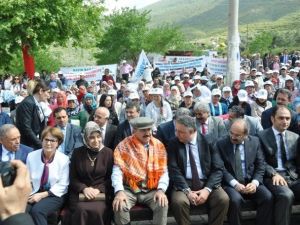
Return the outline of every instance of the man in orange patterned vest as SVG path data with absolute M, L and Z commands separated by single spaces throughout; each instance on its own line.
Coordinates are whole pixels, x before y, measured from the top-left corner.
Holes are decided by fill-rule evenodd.
M 152 127 L 154 122 L 151 118 L 145 117 L 138 117 L 130 121 L 130 123 L 133 128 L 133 135 L 129 136 L 119 143 L 114 151 L 114 165 L 112 175 L 112 184 L 114 188 L 115 196 L 113 203 L 113 207 L 115 218 L 115 223 L 118 225 L 126 225 L 130 224 L 130 217 L 129 210 L 137 203 L 146 205 L 153 210 L 153 224 L 158 225 L 167 225 L 168 200 L 165 194 L 169 183 L 169 179 L 167 167 L 167 154 L 164 145 L 157 139 L 152 136 Z

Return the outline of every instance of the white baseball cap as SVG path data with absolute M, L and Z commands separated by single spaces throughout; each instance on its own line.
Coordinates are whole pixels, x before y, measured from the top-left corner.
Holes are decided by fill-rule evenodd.
M 180 80 L 180 78 L 181 77 L 177 76 L 173 79 L 176 80 Z
M 109 89 L 107 93 L 108 95 L 115 96 L 117 94 L 116 90 L 112 89 Z
M 212 96 L 216 96 L 217 95 L 221 96 L 221 90 L 216 88 L 217 89 L 213 89 L 212 92 Z
M 193 95 L 191 91 L 185 91 L 183 95 L 183 97 L 193 97 Z
M 273 85 L 273 83 L 272 82 L 268 80 L 269 81 L 265 81 L 263 84 L 263 86 L 268 85 L 274 86 Z
M 241 89 L 241 90 L 238 91 L 237 95 L 240 102 L 247 102 L 248 98 L 248 94 L 247 94 L 246 90 Z
M 200 75 L 195 75 L 193 78 L 193 80 L 201 79 Z
M 285 79 L 285 83 L 287 81 L 294 81 L 294 79 L 290 76 L 287 75 Z
M 231 92 L 231 88 L 229 86 L 225 86 L 224 88 L 223 86 L 222 92 Z
M 129 93 L 131 94 L 127 97 L 132 100 L 135 99 L 140 99 L 140 95 L 139 97 L 138 93 L 134 92 L 133 93 Z
M 69 94 L 67 97 L 67 101 L 76 100 L 77 100 L 77 99 L 76 95 L 72 94 Z
M 155 95 L 153 94 L 158 95 L 163 95 L 163 91 L 162 88 L 152 88 L 149 93 L 150 94 Z
M 40 73 L 36 72 L 34 73 L 34 77 L 40 77 Z
M 248 80 L 245 82 L 245 87 L 249 87 L 250 86 L 254 87 L 255 86 L 253 82 L 254 81 Z
M 219 74 L 217 76 L 216 74 L 216 79 L 221 78 L 219 79 L 223 79 L 223 75 Z
M 201 75 L 200 80 L 204 81 L 208 81 L 209 80 L 207 76 L 202 76 Z
M 256 97 L 260 99 L 265 99 L 266 100 L 268 96 L 268 94 L 267 90 L 263 89 L 261 89 L 257 92 Z

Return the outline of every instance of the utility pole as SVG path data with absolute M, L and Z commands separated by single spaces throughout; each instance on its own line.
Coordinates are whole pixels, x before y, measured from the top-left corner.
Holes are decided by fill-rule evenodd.
M 238 18 L 239 0 L 229 0 L 229 11 L 228 32 L 228 44 L 227 65 L 227 70 L 226 85 L 231 86 L 234 80 L 238 80 L 240 75 L 240 51 L 239 47 L 240 41 L 238 29 Z

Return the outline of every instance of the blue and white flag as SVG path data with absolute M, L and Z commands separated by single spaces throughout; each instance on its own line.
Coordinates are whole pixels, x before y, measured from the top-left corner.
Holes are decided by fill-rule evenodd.
M 137 82 L 144 78 L 144 74 L 146 66 L 147 67 L 151 67 L 151 66 L 150 62 L 145 53 L 143 49 L 142 52 L 140 54 L 138 62 L 136 68 L 135 67 L 135 72 L 130 81 L 131 82 Z

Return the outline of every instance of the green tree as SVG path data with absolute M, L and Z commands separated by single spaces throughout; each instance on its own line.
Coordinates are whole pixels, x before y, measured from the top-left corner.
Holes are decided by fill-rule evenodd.
M 55 56 L 48 51 L 48 49 L 44 49 L 42 50 L 38 50 L 33 52 L 33 53 L 35 57 L 35 67 L 36 71 L 46 70 L 47 71 L 53 71 L 57 72 L 59 69 L 61 65 L 61 58 L 57 56 Z M 10 62 L 9 66 L 7 66 L 7 71 L 13 74 L 21 74 L 24 72 L 23 65 L 23 61 L 21 52 L 17 53 L 19 54 L 15 54 Z
M 1 0 L 0 3 L 0 58 L 1 56 L 0 66 L 7 66 L 12 59 L 14 54 L 19 51 L 24 45 L 29 46 L 33 53 L 37 49 L 41 49 L 52 44 L 64 45 L 68 41 L 71 39 L 76 44 L 80 43 L 82 37 L 89 32 L 99 32 L 100 16 L 103 11 L 103 8 L 98 1 L 90 0 Z
M 271 49 L 273 44 L 273 39 L 274 39 L 273 35 L 267 32 L 263 32 L 258 35 L 249 43 L 248 50 L 250 53 L 265 52 L 270 52 Z
M 96 58 L 98 59 L 98 63 L 103 64 L 114 63 L 118 62 L 122 59 L 131 59 L 136 62 L 138 56 L 143 48 L 146 52 L 164 53 L 168 50 L 174 49 L 183 42 L 183 36 L 179 29 L 170 25 L 164 24 L 156 28 L 148 28 L 148 26 L 150 19 L 149 15 L 150 11 L 139 11 L 135 9 L 123 8 L 122 10 L 116 11 L 111 15 L 106 17 L 107 21 L 106 28 L 103 33 L 103 35 L 97 45 L 99 49 L 99 53 L 95 54 Z

